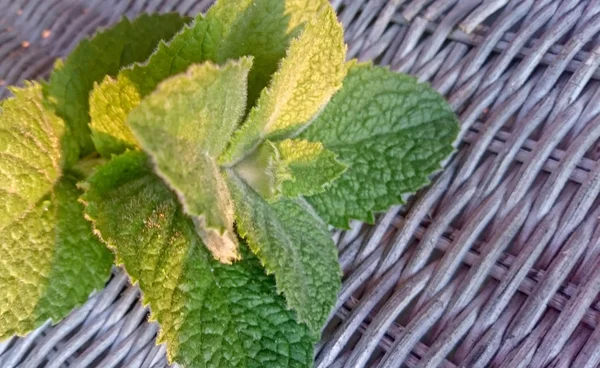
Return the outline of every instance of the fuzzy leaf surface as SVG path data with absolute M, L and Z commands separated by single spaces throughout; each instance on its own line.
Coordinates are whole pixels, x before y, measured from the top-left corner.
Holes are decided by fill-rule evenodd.
M 234 136 L 229 148 L 220 160 L 230 165 L 237 163 L 249 154 L 265 139 L 282 139 L 296 134 L 307 126 L 328 102 L 333 94 L 340 88 L 347 69 L 345 63 L 346 48 L 343 37 L 343 29 L 330 5 L 322 7 L 314 18 L 308 22 L 301 35 L 292 41 L 286 56 L 282 61 L 278 71 L 274 75 L 269 87 L 263 90 L 255 107 L 251 110 L 247 119 Z
M 82 200 L 87 203 L 86 212 L 104 241 L 116 251 L 118 264 L 123 265 L 134 282 L 138 282 L 143 294 L 143 302 L 151 308 L 151 320 L 159 321 L 161 328 L 157 343 L 167 342 L 167 358 L 185 368 L 206 367 L 310 367 L 312 363 L 312 347 L 316 337 L 303 325 L 296 322 L 293 313 L 286 308 L 285 301 L 276 291 L 272 278 L 266 275 L 257 259 L 241 244 L 242 261 L 227 265 L 220 263 L 212 257 L 196 233 L 192 222 L 183 212 L 174 193 L 155 175 L 144 154 L 140 152 L 128 152 L 112 160 L 89 179 L 88 190 Z
M 288 198 L 313 195 L 325 191 L 327 186 L 341 176 L 348 166 L 338 161 L 334 153 L 325 149 L 321 143 L 295 139 L 286 139 L 282 141 L 273 142 L 266 140 L 255 152 L 235 166 L 236 172 L 255 190 L 269 201 L 274 201 L 283 197 Z
M 217 258 L 228 263 L 237 258 L 237 238 L 233 229 L 233 206 L 226 183 L 216 160 L 226 146 L 245 109 L 247 76 L 252 64 L 248 57 L 236 62 L 228 62 L 222 68 L 210 62 L 191 66 L 186 73 L 169 78 L 160 84 L 155 92 L 146 97 L 129 115 L 128 123 L 144 150 L 150 154 L 156 166 L 157 173 L 175 190 L 183 205 L 184 211 L 194 219 L 205 242 Z
M 327 0 L 218 0 L 206 16 L 219 21 L 221 35 L 215 61 L 219 63 L 249 55 L 254 56 L 254 65 L 249 76 L 249 86 L 248 93 L 249 107 L 254 105 L 262 89 L 268 85 L 280 62 L 284 57 L 292 39 L 300 35 L 307 23 L 315 18 L 321 8 L 329 6 Z
M 304 140 L 290 139 L 277 142 L 267 142 L 273 149 L 273 158 L 267 174 L 274 180 L 275 194 L 290 198 L 301 196 L 310 196 L 325 191 L 327 186 L 340 177 L 347 168 L 345 164 L 338 161 L 335 154 L 327 149 L 319 142 L 311 142 Z
M 210 61 L 222 64 L 231 59 L 238 59 L 243 56 L 254 56 L 255 62 L 249 78 L 251 85 L 247 88 L 251 105 L 263 87 L 267 84 L 289 45 L 290 40 L 300 32 L 307 21 L 315 16 L 317 9 L 327 4 L 325 0 L 220 0 L 207 13 L 206 17 L 201 14 L 196 17 L 193 23 L 187 25 L 169 41 L 160 42 L 155 52 L 143 64 L 137 63 L 121 71 L 116 78 L 107 77 L 92 92 L 90 100 L 90 113 L 92 117 L 92 127 L 111 127 L 109 133 L 114 139 L 114 145 L 102 153 L 107 156 L 124 152 L 128 148 L 136 148 L 137 144 L 126 123 L 129 112 L 135 108 L 145 96 L 152 92 L 160 82 L 169 77 L 184 72 L 192 64 Z
M 10 222 L 32 207 L 51 190 L 62 173 L 62 169 L 68 157 L 77 152 L 77 147 L 69 143 L 69 139 L 64 122 L 54 114 L 44 101 L 41 86 L 37 84 L 29 84 L 24 88 L 17 88 L 11 89 L 15 97 L 4 100 L 0 109 L 0 227 L 6 226 Z

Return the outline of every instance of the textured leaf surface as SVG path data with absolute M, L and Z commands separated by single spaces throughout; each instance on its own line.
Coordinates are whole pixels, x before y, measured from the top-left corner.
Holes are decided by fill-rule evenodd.
M 296 311 L 299 321 L 306 323 L 314 332 L 319 333 L 335 302 L 340 285 L 341 272 L 337 257 L 337 251 L 325 224 L 302 203 L 287 199 L 269 204 L 230 170 L 228 176 L 233 197 L 236 204 L 236 217 L 238 232 L 246 239 L 252 251 L 257 255 L 269 274 L 274 273 L 278 290 L 284 294 L 289 306 Z
M 115 76 L 121 68 L 135 62 L 145 60 L 152 52 L 161 39 L 169 38 L 179 30 L 188 19 L 176 14 L 165 14 L 163 15 L 143 15 L 132 22 L 125 18 L 115 26 L 97 34 L 93 38 L 83 40 L 64 62 L 58 62 L 44 91 L 46 95 L 54 102 L 58 115 L 65 119 L 66 123 L 71 129 L 84 154 L 94 151 L 90 136 L 89 95 L 95 82 L 99 82 L 107 75 Z M 96 133 L 94 140 L 103 151 L 106 137 Z M 100 132 L 106 133 L 105 128 L 110 130 L 110 126 L 100 126 Z
M 112 160 L 89 179 L 89 189 L 83 198 L 87 205 L 86 212 L 104 241 L 116 251 L 118 263 L 123 264 L 133 280 L 138 282 L 143 293 L 144 303 L 150 305 L 151 319 L 160 322 L 159 343 L 166 342 L 169 359 L 187 367 L 309 367 L 312 363 L 312 345 L 314 337 L 305 326 L 295 322 L 293 312 L 287 310 L 283 298 L 277 294 L 272 278 L 265 275 L 258 261 L 242 246 L 243 260 L 231 265 L 224 265 L 213 259 L 194 230 L 193 224 L 182 212 L 176 197 L 152 171 L 143 152 L 129 152 Z
M 116 79 L 106 78 L 92 93 L 90 101 L 90 113 L 92 117 L 92 126 L 110 127 L 109 136 L 114 136 L 113 144 L 103 154 L 119 153 L 136 146 L 136 142 L 126 124 L 128 113 L 140 103 L 141 99 L 153 91 L 160 82 L 169 77 L 185 71 L 190 65 L 210 60 L 221 64 L 230 59 L 236 59 L 248 55 L 254 56 L 255 60 L 250 76 L 249 102 L 253 102 L 260 91 L 269 81 L 292 38 L 297 36 L 308 19 L 312 19 L 323 4 L 327 4 L 327 0 L 220 0 L 209 11 L 206 17 L 198 15 L 193 23 L 185 27 L 168 42 L 160 42 L 157 49 L 145 63 L 133 65 L 121 71 Z
M 194 218 L 207 245 L 218 259 L 228 263 L 237 258 L 237 238 L 233 229 L 233 204 L 216 160 L 226 146 L 245 109 L 247 78 L 252 59 L 244 58 L 237 62 L 230 62 L 221 68 L 209 62 L 191 67 L 187 73 L 170 78 L 160 84 L 157 90 L 144 99 L 139 106 L 130 113 L 128 122 L 145 151 L 149 152 L 156 165 L 157 172 L 177 193 L 183 205 L 185 212 Z
M 234 136 L 230 147 L 221 161 L 230 164 L 237 163 L 260 144 L 265 139 L 278 139 L 290 136 L 306 127 L 340 87 L 346 73 L 345 58 L 346 47 L 343 38 L 343 28 L 338 22 L 333 8 L 327 4 L 321 8 L 316 16 L 308 23 L 300 36 L 291 42 L 287 55 L 282 61 L 280 68 L 274 75 L 270 86 L 262 91 L 256 106 L 250 112 L 247 120 Z
M 58 181 L 53 190 L 39 201 L 34 207 L 0 227 L 0 291 L 0 340 L 16 334 L 22 335 L 39 326 L 49 319 L 56 323 L 63 318 L 75 307 L 86 301 L 93 290 L 102 288 L 109 276 L 113 258 L 112 254 L 92 233 L 90 224 L 83 218 L 83 206 L 76 201 L 80 193 L 75 186 L 75 178 L 67 175 Z
M 323 112 L 310 127 L 298 137 L 323 143 L 326 148 L 337 154 L 340 161 L 348 165 L 349 169 L 324 192 L 307 198 L 314 208 L 325 221 L 337 227 L 347 228 L 349 219 L 373 222 L 373 212 L 386 210 L 392 205 L 402 203 L 402 195 L 414 192 L 427 183 L 429 175 L 440 169 L 440 164 L 453 150 L 453 144 L 458 131 L 457 119 L 443 98 L 429 86 L 418 83 L 411 77 L 394 73 L 386 69 L 365 64 L 359 64 L 351 68 L 344 82 L 344 87 L 336 94 Z
M 221 39 L 216 57 L 218 63 L 248 55 L 254 56 L 254 65 L 249 77 L 249 106 L 253 105 L 263 88 L 267 86 L 280 61 L 284 57 L 291 40 L 299 35 L 307 22 L 314 18 L 321 8 L 328 5 L 327 0 L 219 0 L 209 11 L 207 17 L 219 20 Z
M 53 113 L 44 103 L 41 88 L 38 84 L 28 84 L 24 89 L 11 89 L 15 97 L 3 101 L 0 113 L 0 228 L 4 226 L 33 206 L 50 191 L 60 176 L 66 158 L 77 152 L 76 147 L 68 142 L 64 122 Z

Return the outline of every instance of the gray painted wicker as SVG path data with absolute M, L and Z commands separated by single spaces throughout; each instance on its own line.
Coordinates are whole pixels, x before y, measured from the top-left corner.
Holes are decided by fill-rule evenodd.
M 430 187 L 413 197 L 405 207 L 395 207 L 379 217 L 375 227 L 354 222 L 352 230 L 335 234 L 345 275 L 339 301 L 317 349 L 316 367 L 563 367 L 592 368 L 600 366 L 600 205 L 600 69 L 600 0 L 332 0 L 345 27 L 350 57 L 369 59 L 427 81 L 446 96 L 462 120 L 459 149 Z M 14 338 L 0 345 L 0 367 L 166 367 L 165 347 L 153 345 L 158 325 L 146 323 L 147 312 L 138 302 L 139 292 L 118 269 L 107 286 L 57 326 L 45 325 L 24 338 Z M 0 0 L 0 98 L 7 95 L 6 85 L 46 76 L 55 58 L 65 56 L 81 38 L 118 20 L 122 14 L 132 17 L 141 12 L 172 11 L 193 14 L 206 9 L 211 1 L 181 0 Z

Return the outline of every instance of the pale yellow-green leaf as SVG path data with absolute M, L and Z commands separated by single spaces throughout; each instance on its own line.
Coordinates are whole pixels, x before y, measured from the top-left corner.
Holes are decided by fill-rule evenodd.
M 331 6 L 327 4 L 320 9 L 315 17 L 309 21 L 301 35 L 292 41 L 286 56 L 274 76 L 269 87 L 263 90 L 257 103 L 240 129 L 235 133 L 231 145 L 222 158 L 221 162 L 231 165 L 241 160 L 261 143 L 265 139 L 280 139 L 292 136 L 306 127 L 324 107 L 335 92 L 341 87 L 342 81 L 346 73 L 345 56 L 346 47 L 343 40 L 343 29 L 336 19 L 336 15 Z
M 0 108 L 0 228 L 4 226 L 33 206 L 50 191 L 60 176 L 67 157 L 73 153 L 77 154 L 77 146 L 71 145 L 64 122 L 49 109 L 43 99 L 41 85 L 30 83 L 24 88 L 11 89 L 15 97 L 5 100 Z
M 108 158 L 114 154 L 118 154 L 128 149 L 134 149 L 138 148 L 138 144 L 133 134 L 130 129 L 124 122 L 126 117 L 124 112 L 129 112 L 129 106 L 136 106 L 140 103 L 141 98 L 134 86 L 128 83 L 120 83 L 115 79 L 108 76 L 103 80 L 101 85 L 102 91 L 99 90 L 100 86 L 96 84 L 90 98 L 90 108 L 92 139 L 99 153 L 104 157 Z
M 110 272 L 112 254 L 93 236 L 90 225 L 83 219 L 83 207 L 77 203 L 78 191 L 75 187 L 76 177 L 63 173 L 63 167 L 79 153 L 78 147 L 64 123 L 47 104 L 42 95 L 42 86 L 28 82 L 24 88 L 11 90 L 15 96 L 1 103 L 0 123 L 0 341 L 15 334 L 23 335 L 49 320 L 56 322 L 63 318 L 76 306 L 84 302 L 92 291 L 102 287 Z
M 126 123 L 129 112 L 135 108 L 145 96 L 151 93 L 161 81 L 171 76 L 185 71 L 191 64 L 214 59 L 214 44 L 218 38 L 212 31 L 216 32 L 215 26 L 201 14 L 196 17 L 193 23 L 187 25 L 169 41 L 165 40 L 161 41 L 152 55 L 142 64 L 136 63 L 120 71 L 116 78 L 106 77 L 101 84 L 95 86 L 89 98 L 91 121 L 90 125 L 101 154 L 106 157 L 124 152 L 127 148 L 136 148 L 138 144 Z
M 2 224 L 0 228 L 0 320 L 0 341 L 15 334 L 23 335 L 50 320 L 55 323 L 62 319 L 75 307 L 85 302 L 93 291 L 102 288 L 109 276 L 114 256 L 92 233 L 90 224 L 83 218 L 83 206 L 76 201 L 80 193 L 75 186 L 76 178 L 68 174 L 58 181 L 50 192 L 24 213 L 13 218 L 11 222 Z
M 233 206 L 227 187 L 216 160 L 224 149 L 245 110 L 247 77 L 252 64 L 250 57 L 232 61 L 221 67 L 209 62 L 193 66 L 185 73 L 168 79 L 160 84 L 156 91 L 149 95 L 129 115 L 128 122 L 143 149 L 149 153 L 155 163 L 157 172 L 179 196 L 185 211 L 193 218 L 204 241 L 218 259 L 227 263 L 238 258 L 236 237 L 233 228 Z
M 208 13 L 207 17 L 217 20 L 220 27 L 220 35 L 215 62 L 221 63 L 247 55 L 254 55 L 254 64 L 249 76 L 249 88 L 248 93 L 249 107 L 253 106 L 262 89 L 267 86 L 280 61 L 285 55 L 291 40 L 299 35 L 305 26 L 318 12 L 322 7 L 328 5 L 327 0 L 218 0 Z

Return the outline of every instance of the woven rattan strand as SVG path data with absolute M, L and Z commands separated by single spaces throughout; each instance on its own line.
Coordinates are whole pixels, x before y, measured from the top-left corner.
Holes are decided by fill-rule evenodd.
M 598 195 L 600 191 L 600 0 L 332 0 L 345 29 L 350 58 L 370 60 L 427 81 L 447 97 L 462 123 L 458 152 L 447 162 L 447 169 L 406 204 L 381 215 L 374 227 L 353 222 L 351 230 L 334 234 L 345 274 L 342 291 L 317 349 L 316 367 L 561 367 L 594 368 L 600 366 L 600 209 Z M 147 311 L 138 303 L 139 292 L 117 268 L 107 286 L 55 327 L 47 324 L 23 338 L 14 338 L 0 344 L 0 367 L 166 367 L 165 347 L 153 345 L 158 325 L 146 323 Z M 0 0 L 0 98 L 9 95 L 6 86 L 47 76 L 55 59 L 66 55 L 84 37 L 124 16 L 133 17 L 142 12 L 179 12 L 192 15 L 205 10 L 211 1 L 196 0 Z

